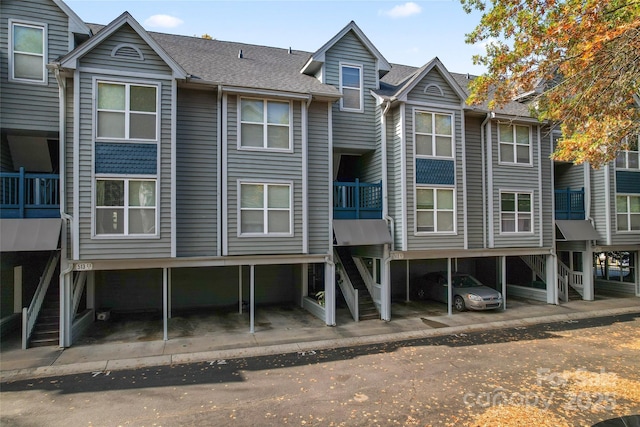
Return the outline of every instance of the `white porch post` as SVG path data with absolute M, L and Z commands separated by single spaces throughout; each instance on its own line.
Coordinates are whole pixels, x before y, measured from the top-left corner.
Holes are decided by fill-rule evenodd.
M 22 300 L 23 278 L 23 267 L 21 266 L 14 267 L 13 278 L 14 302 L 14 308 L 13 313 L 22 313 Z
M 168 319 L 172 319 L 172 272 L 173 272 L 172 268 L 168 268 L 168 300 L 167 304 L 168 308 Z
M 309 265 L 308 263 L 304 263 L 302 264 L 301 265 L 301 293 L 299 303 L 301 308 L 302 307 L 303 307 L 304 296 L 308 296 L 308 289 L 309 285 L 308 280 L 309 276 L 308 271 L 309 273 Z
M 583 283 L 583 300 L 593 301 L 595 296 L 594 287 L 594 283 L 593 260 L 593 254 L 591 245 L 588 240 L 585 244 L 585 251 L 582 252 L 582 261 Z
M 336 322 L 335 305 L 335 264 L 331 262 L 326 262 L 325 265 L 325 321 L 326 325 L 331 326 L 335 326 Z
M 449 256 L 449 258 L 447 258 L 447 272 L 448 294 L 448 315 L 450 316 L 453 314 L 452 309 L 453 296 L 452 275 L 452 260 Z
M 545 280 L 547 284 L 547 303 L 552 304 L 559 305 L 558 294 L 557 264 L 555 254 L 545 255 L 546 267 L 546 275 Z
M 163 300 L 163 340 L 166 341 L 168 340 L 168 307 L 169 309 L 168 300 L 169 293 L 168 284 L 168 268 L 162 268 L 162 278 Z
M 69 347 L 72 343 L 71 313 L 72 305 L 72 279 L 73 271 L 65 272 L 67 265 L 61 265 L 63 272 L 60 276 L 60 347 Z
M 506 256 L 500 256 L 500 267 L 499 269 L 500 273 L 501 291 L 503 298 L 503 312 L 507 307 L 507 300 L 506 296 L 507 290 L 507 285 L 506 262 Z
M 391 295 L 390 272 L 389 244 L 384 244 L 383 258 L 380 267 L 381 271 L 377 273 L 380 278 L 381 288 L 381 316 L 382 320 L 389 321 L 391 320 Z
M 250 333 L 253 334 L 255 333 L 255 265 L 250 265 Z

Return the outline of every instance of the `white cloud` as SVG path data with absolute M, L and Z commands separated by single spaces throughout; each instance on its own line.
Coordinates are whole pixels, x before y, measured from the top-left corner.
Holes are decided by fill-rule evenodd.
M 160 14 L 158 15 L 154 15 L 145 20 L 145 25 L 149 27 L 174 28 L 182 24 L 185 22 L 178 18 L 168 15 L 164 15 Z
M 402 18 L 421 13 L 422 8 L 417 4 L 413 2 L 408 2 L 402 5 L 398 5 L 389 10 L 380 12 L 383 14 L 393 18 Z

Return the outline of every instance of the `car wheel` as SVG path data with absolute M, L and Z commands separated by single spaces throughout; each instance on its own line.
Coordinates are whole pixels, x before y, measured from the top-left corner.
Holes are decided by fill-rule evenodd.
M 453 304 L 455 309 L 460 312 L 465 311 L 466 307 L 465 306 L 464 299 L 460 296 L 455 296 Z

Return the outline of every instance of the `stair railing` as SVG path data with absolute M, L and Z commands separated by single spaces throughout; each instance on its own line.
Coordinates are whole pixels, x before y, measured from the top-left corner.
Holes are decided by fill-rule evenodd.
M 375 283 L 373 278 L 370 272 L 367 268 L 364 262 L 361 258 L 355 257 L 353 259 L 356 266 L 376 307 L 376 308 L 380 313 L 381 301 L 381 285 Z
M 565 264 L 558 258 L 558 275 L 566 279 L 566 283 L 578 292 L 582 296 L 584 296 L 584 292 L 583 273 L 573 271 Z
M 22 316 L 22 349 L 27 349 L 27 345 L 30 338 L 49 286 L 54 273 L 58 264 L 60 257 L 60 251 L 56 251 L 51 253 L 43 274 L 40 279 L 39 283 L 29 307 L 23 307 Z
M 334 249 L 334 256 L 337 262 L 335 263 L 336 269 L 336 280 L 341 289 L 348 307 L 355 322 L 359 321 L 359 310 L 358 289 L 354 288 L 343 265 L 343 263 L 338 253 Z

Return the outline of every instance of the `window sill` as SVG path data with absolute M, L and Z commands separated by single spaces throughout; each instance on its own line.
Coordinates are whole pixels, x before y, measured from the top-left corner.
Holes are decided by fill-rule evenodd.
M 153 235 L 109 235 L 106 234 L 102 235 L 93 235 L 91 239 L 94 240 L 151 240 L 149 239 L 155 240 L 160 239 L 160 235 L 155 234 Z

